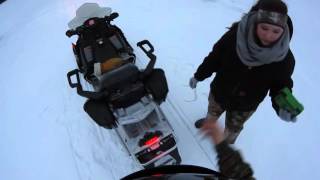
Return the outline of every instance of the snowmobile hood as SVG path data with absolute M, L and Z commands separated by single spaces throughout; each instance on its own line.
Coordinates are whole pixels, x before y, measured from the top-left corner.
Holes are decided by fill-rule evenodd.
M 214 180 L 216 179 L 223 180 L 228 180 L 219 173 L 213 170 L 206 168 L 198 166 L 192 165 L 171 165 L 167 166 L 163 166 L 152 168 L 142 170 L 131 174 L 121 179 L 122 180 L 201 180 L 210 179 Z
M 76 12 L 76 17 L 71 20 L 68 24 L 68 27 L 71 29 L 75 29 L 83 24 L 87 19 L 95 17 L 104 18 L 102 17 L 108 16 L 111 14 L 112 10 L 110 7 L 101 7 L 96 3 L 85 3 L 79 7 Z

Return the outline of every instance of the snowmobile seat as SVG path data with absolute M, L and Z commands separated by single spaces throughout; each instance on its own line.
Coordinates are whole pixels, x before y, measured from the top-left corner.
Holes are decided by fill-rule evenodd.
M 104 74 L 100 77 L 98 86 L 96 87 L 101 91 L 105 91 L 109 92 L 110 96 L 109 95 L 108 101 L 112 104 L 113 108 L 124 108 L 129 106 L 139 101 L 142 97 L 146 95 L 145 86 L 142 81 L 139 80 L 140 72 L 138 68 L 132 63 L 128 63 L 123 65 L 118 68 Z
M 126 108 L 140 101 L 146 94 L 146 92 L 143 83 L 138 81 L 138 82 L 131 84 L 127 85 L 125 88 L 118 92 L 111 94 L 110 98 L 109 96 L 109 101 L 113 108 L 115 109 L 122 108 Z
M 132 63 L 128 63 L 119 67 L 101 75 L 101 76 L 97 78 L 97 82 L 96 80 L 93 85 L 94 85 L 96 91 L 106 90 L 110 92 L 116 91 L 125 87 L 137 81 L 139 77 L 140 72 L 137 67 L 133 64 Z

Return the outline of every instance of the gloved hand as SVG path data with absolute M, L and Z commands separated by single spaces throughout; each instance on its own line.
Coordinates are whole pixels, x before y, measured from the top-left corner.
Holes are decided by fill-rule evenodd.
M 251 167 L 248 163 L 244 161 L 239 151 L 238 151 L 234 149 L 225 141 L 224 141 L 219 144 L 215 146 L 217 154 L 218 160 L 219 170 L 221 174 L 229 178 L 236 179 L 254 180 L 253 173 L 253 171 Z
M 190 77 L 189 85 L 191 89 L 192 87 L 192 89 L 196 88 L 198 81 L 198 80 L 193 77 L 191 79 Z
M 292 117 L 294 116 L 288 111 L 283 109 L 279 109 L 278 116 L 283 120 L 289 122 L 296 122 L 297 118 L 296 117 Z

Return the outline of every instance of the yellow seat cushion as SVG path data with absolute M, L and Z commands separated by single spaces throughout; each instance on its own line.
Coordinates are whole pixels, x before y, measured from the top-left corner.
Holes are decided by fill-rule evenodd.
M 101 72 L 102 74 L 115 68 L 120 66 L 125 62 L 120 58 L 111 58 L 105 61 L 105 62 L 100 64 L 101 70 Z

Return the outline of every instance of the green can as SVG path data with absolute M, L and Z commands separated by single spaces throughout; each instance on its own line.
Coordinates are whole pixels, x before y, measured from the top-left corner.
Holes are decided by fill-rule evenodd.
M 294 117 L 301 113 L 304 109 L 303 105 L 295 98 L 289 89 L 290 88 L 286 88 L 288 87 L 284 88 L 280 91 L 279 95 L 276 96 L 275 99 L 276 104 L 280 107 L 279 108 L 286 110 L 291 113 Z

